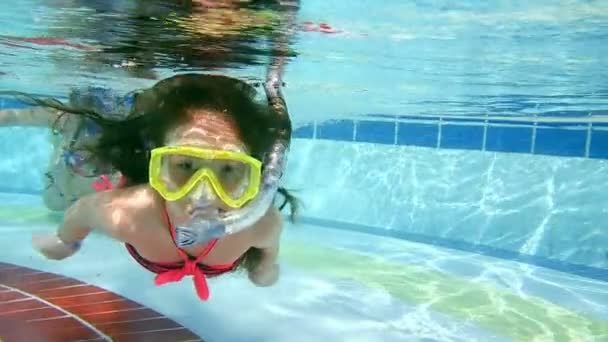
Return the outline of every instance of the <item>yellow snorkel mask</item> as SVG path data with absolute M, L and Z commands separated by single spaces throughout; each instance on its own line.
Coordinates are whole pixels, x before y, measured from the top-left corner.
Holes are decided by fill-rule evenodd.
M 257 196 L 260 189 L 262 162 L 244 153 L 225 150 L 220 150 L 189 146 L 166 146 L 152 149 L 149 167 L 149 183 L 163 198 L 169 201 L 179 200 L 189 193 L 202 182 L 206 181 L 213 189 L 218 198 L 231 208 L 239 208 Z

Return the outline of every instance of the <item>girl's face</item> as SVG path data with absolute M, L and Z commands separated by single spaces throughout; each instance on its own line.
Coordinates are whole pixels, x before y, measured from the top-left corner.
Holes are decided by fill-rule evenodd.
M 168 146 L 187 146 L 218 150 L 226 150 L 234 152 L 247 153 L 247 149 L 241 138 L 235 122 L 230 116 L 220 112 L 197 110 L 190 114 L 190 121 L 176 127 L 168 132 L 165 143 Z M 200 168 L 206 168 L 212 171 L 226 192 L 238 192 L 247 181 L 249 176 L 247 168 L 240 163 L 228 160 L 203 160 L 199 158 L 177 155 L 172 155 L 163 160 L 162 169 L 163 178 L 169 187 L 178 187 L 184 185 Z M 188 219 L 196 212 L 204 212 L 209 210 L 209 214 L 233 210 L 219 198 L 211 185 L 208 181 L 203 180 L 196 185 L 194 189 L 181 199 L 167 202 L 167 206 L 176 219 Z

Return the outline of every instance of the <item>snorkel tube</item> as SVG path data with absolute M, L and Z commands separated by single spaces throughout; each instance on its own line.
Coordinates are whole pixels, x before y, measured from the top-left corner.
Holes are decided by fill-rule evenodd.
M 294 17 L 293 13 L 289 13 L 286 30 L 281 30 L 284 34 L 279 36 L 279 40 L 275 44 L 279 54 L 274 57 L 268 69 L 264 88 L 268 102 L 279 116 L 280 122 L 278 126 L 273 128 L 276 138 L 270 149 L 263 158 L 262 179 L 258 195 L 242 208 L 231 211 L 223 215 L 218 214 L 211 217 L 202 215 L 195 215 L 190 221 L 175 227 L 175 241 L 177 246 L 184 247 L 209 241 L 224 236 L 239 232 L 252 226 L 264 216 L 272 205 L 278 190 L 280 181 L 286 164 L 286 159 L 291 139 L 291 123 L 285 102 L 281 93 L 282 75 L 287 53 L 286 47 L 290 33 L 293 29 Z
M 178 247 L 184 247 L 209 241 L 227 235 L 236 233 L 250 227 L 262 218 L 273 204 L 286 163 L 286 158 L 291 137 L 291 124 L 285 103 L 280 90 L 281 82 L 279 74 L 282 68 L 270 68 L 264 87 L 269 102 L 279 115 L 281 124 L 276 130 L 277 138 L 263 159 L 261 187 L 256 197 L 242 208 L 230 211 L 223 215 L 216 214 L 213 218 L 208 215 L 196 215 L 182 225 L 175 225 L 175 241 Z

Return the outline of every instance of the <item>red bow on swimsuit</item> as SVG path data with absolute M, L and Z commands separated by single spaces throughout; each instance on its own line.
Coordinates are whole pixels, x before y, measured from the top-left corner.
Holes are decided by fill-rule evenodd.
M 158 274 L 155 278 L 155 284 L 158 286 L 172 282 L 179 282 L 186 276 L 193 276 L 194 286 L 198 296 L 202 300 L 208 300 L 209 296 L 209 289 L 205 276 L 197 264 L 200 257 L 195 260 L 186 260 L 183 267 L 184 268 L 171 270 Z M 202 256 L 205 253 L 201 253 Z
M 155 279 L 155 284 L 158 286 L 172 282 L 179 282 L 186 276 L 193 276 L 194 285 L 198 296 L 201 300 L 207 300 L 209 297 L 209 290 L 205 274 L 203 271 L 202 267 L 208 267 L 210 274 L 219 274 L 224 272 L 233 268 L 234 264 L 226 265 L 215 265 L 212 267 L 199 264 L 201 260 L 209 254 L 214 247 L 218 240 L 216 239 L 210 241 L 202 252 L 193 261 L 182 249 L 178 248 L 178 252 L 184 261 L 183 267 L 162 272 L 157 275 Z M 174 229 L 170 229 L 173 236 L 174 234 Z M 170 228 L 174 228 L 171 224 Z

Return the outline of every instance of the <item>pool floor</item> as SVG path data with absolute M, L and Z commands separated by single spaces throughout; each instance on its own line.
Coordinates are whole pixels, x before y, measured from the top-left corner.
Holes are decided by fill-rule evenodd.
M 153 285 L 153 276 L 131 260 L 122 245 L 101 236 L 91 236 L 78 254 L 61 262 L 45 260 L 30 247 L 31 233 L 55 229 L 55 223 L 35 196 L 18 196 L 10 194 L 0 207 L 0 228 L 4 237 L 0 241 L 0 340 L 11 342 L 10 334 L 25 328 L 30 333 L 46 334 L 49 341 L 62 340 L 49 338 L 70 332 L 83 334 L 70 340 L 103 340 L 104 335 L 115 341 L 141 340 L 139 333 L 149 334 L 146 341 L 383 341 L 608 341 L 608 283 L 528 265 L 399 240 L 306 225 L 287 226 L 281 252 L 281 278 L 278 284 L 267 289 L 251 286 L 244 274 L 233 274 L 210 280 L 211 301 L 199 302 L 190 280 L 159 287 Z

